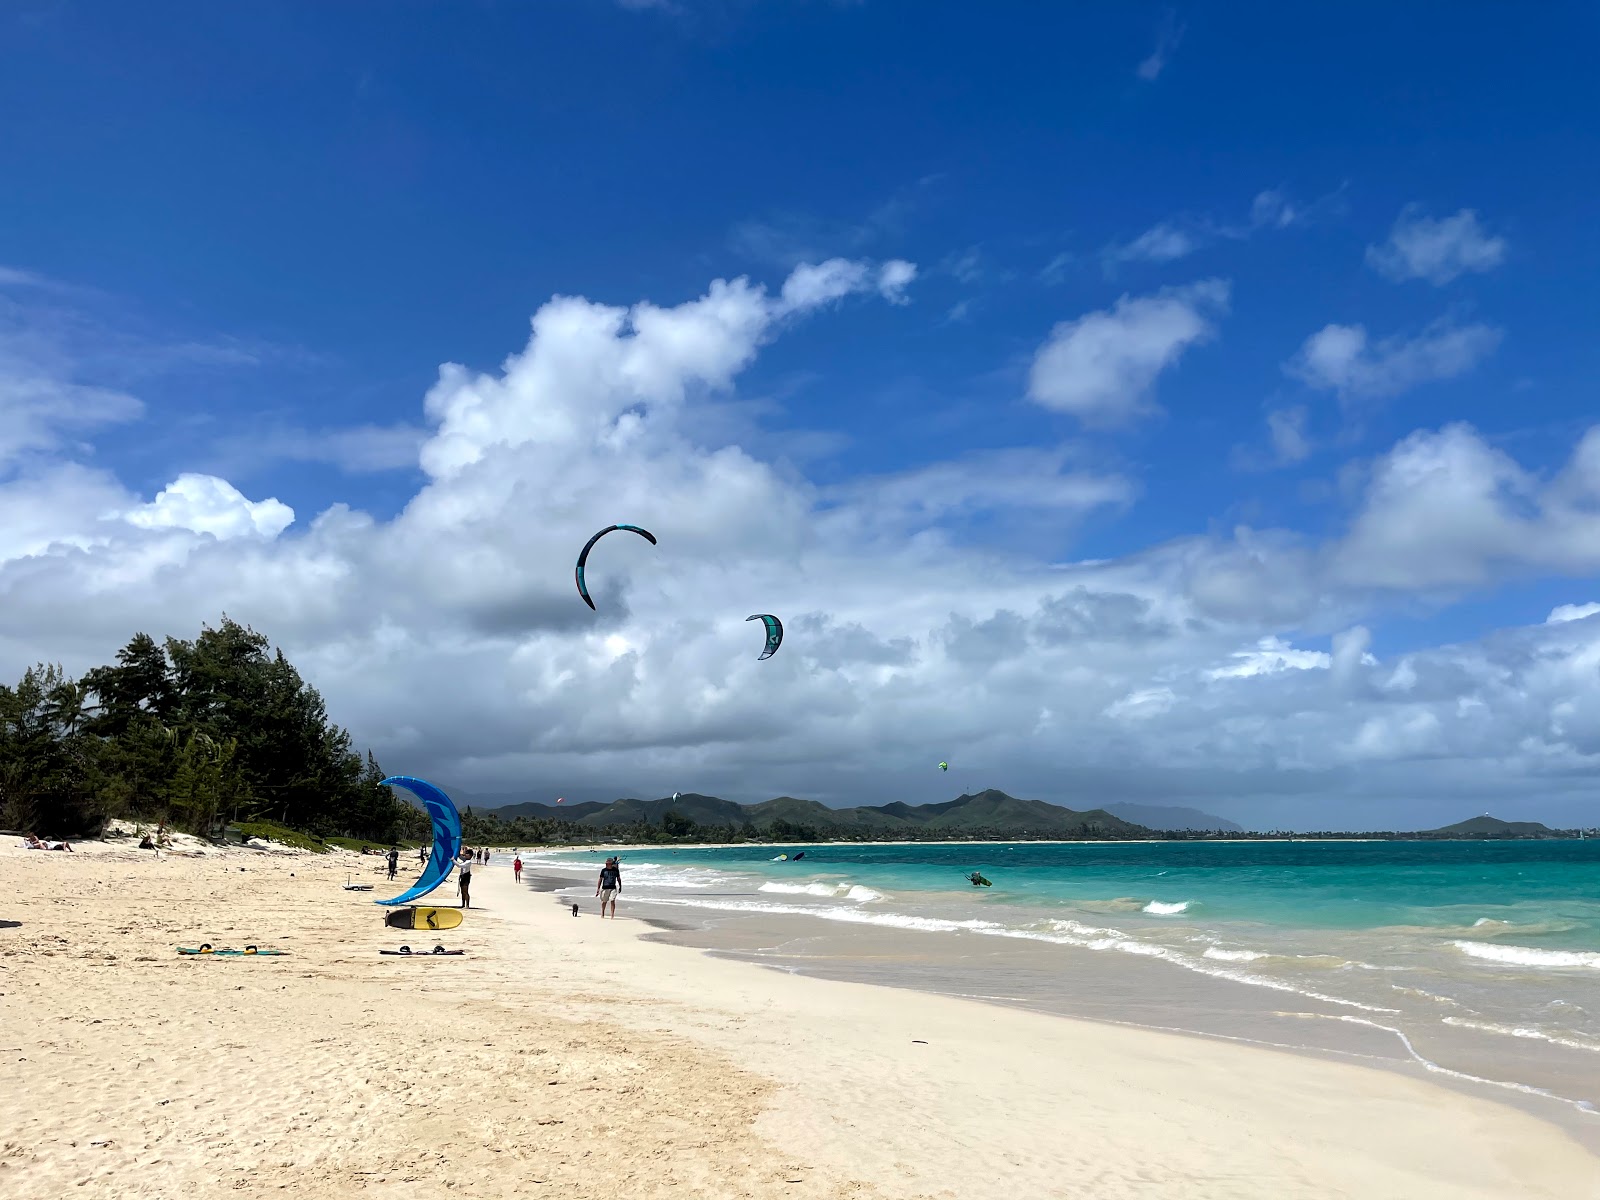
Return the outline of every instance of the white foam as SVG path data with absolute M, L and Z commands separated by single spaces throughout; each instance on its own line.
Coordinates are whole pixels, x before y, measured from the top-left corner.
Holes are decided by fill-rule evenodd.
M 870 888 L 845 882 L 835 884 L 816 882 L 803 884 L 768 881 L 760 885 L 757 891 L 774 894 L 807 895 L 823 898 L 844 898 L 863 903 L 882 899 L 882 894 Z
M 652 897 L 650 903 L 741 912 L 802 915 L 835 921 L 932 932 L 963 932 L 1027 940 L 1161 959 L 1200 974 L 1293 994 L 1339 1006 L 1375 1013 L 1397 1013 L 1401 1010 L 1367 1004 L 1303 988 L 1281 980 L 1258 976 L 1221 966 L 1211 966 L 1201 958 L 1128 936 L 1120 930 L 1089 926 L 1070 920 L 1045 921 L 1045 928 L 1008 926 L 989 920 L 957 920 L 909 915 L 835 904 L 807 906 L 736 899 L 685 897 Z
M 758 891 L 770 893 L 809 895 L 831 898 L 840 893 L 837 885 L 821 883 L 795 884 L 768 881 L 760 885 Z
M 1253 961 L 1271 956 L 1264 952 L 1245 950 L 1232 950 L 1215 947 L 1209 947 L 1203 952 L 1203 957 L 1224 961 Z
M 1453 944 L 1464 953 L 1475 958 L 1518 966 L 1552 968 L 1585 968 L 1600 971 L 1600 952 L 1552 950 L 1457 940 Z
M 1363 1018 L 1340 1014 L 1332 1019 L 1366 1026 L 1393 1034 L 1399 1040 L 1410 1057 L 1427 1071 L 1471 1082 L 1494 1086 L 1564 1102 L 1591 1116 L 1600 1115 L 1593 1104 L 1584 1100 L 1576 1100 L 1536 1087 L 1511 1081 L 1489 1079 L 1449 1069 L 1421 1055 L 1404 1032 L 1396 1028 Z
M 1540 1040 L 1553 1044 L 1600 1054 L 1600 1045 L 1525 1026 L 1508 1026 L 1453 1017 L 1443 1017 L 1442 1023 L 1478 1031 L 1529 1040 Z
M 1183 913 L 1188 909 L 1192 901 L 1173 902 L 1164 902 L 1152 900 L 1143 907 L 1142 911 L 1154 915 L 1175 915 Z

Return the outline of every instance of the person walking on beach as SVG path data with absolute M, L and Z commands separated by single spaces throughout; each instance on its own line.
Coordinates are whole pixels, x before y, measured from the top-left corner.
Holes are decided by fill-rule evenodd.
M 467 852 L 463 851 L 458 863 L 459 870 L 458 879 L 459 894 L 463 908 L 470 908 L 470 885 L 472 869 L 472 855 Z
M 523 864 L 519 854 L 513 861 L 514 881 L 519 883 Z
M 597 883 L 596 895 L 600 898 L 600 915 L 604 919 L 608 904 L 614 920 L 616 897 L 621 889 L 620 865 L 616 855 L 608 858 L 599 875 Z
M 387 875 L 388 879 L 392 880 L 396 878 L 398 868 L 399 854 L 398 848 L 391 848 L 387 855 Z

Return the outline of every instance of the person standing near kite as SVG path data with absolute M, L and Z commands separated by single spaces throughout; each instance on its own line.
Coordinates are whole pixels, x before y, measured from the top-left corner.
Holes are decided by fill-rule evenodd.
M 596 894 L 600 899 L 600 915 L 604 919 L 608 904 L 614 920 L 616 897 L 622 889 L 619 861 L 616 856 L 608 858 L 599 875 L 597 883 Z
M 458 872 L 458 887 L 463 909 L 470 908 L 470 885 L 472 870 L 472 853 L 464 848 L 457 860 Z
M 387 854 L 387 863 L 388 879 L 392 880 L 396 878 L 398 868 L 399 854 L 399 849 L 393 846 Z

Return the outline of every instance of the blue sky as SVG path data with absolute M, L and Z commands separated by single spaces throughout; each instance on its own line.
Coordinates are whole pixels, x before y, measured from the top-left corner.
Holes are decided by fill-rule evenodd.
M 998 560 L 1024 572 L 1101 559 L 1118 579 L 1187 544 L 1232 547 L 1241 525 L 1346 564 L 1343 589 L 1274 557 L 1259 613 L 1223 613 L 1241 645 L 1269 636 L 1327 655 L 1333 635 L 1358 624 L 1380 666 L 1542 624 L 1555 606 L 1591 601 L 1593 562 L 1568 546 L 1585 503 L 1531 498 L 1563 469 L 1593 417 L 1599 351 L 1587 310 L 1600 259 L 1592 206 L 1599 160 L 1593 7 L 1551 3 L 1536 15 L 1389 5 L 1075 6 L 826 0 L 506 3 L 238 6 L 24 1 L 0 18 L 0 311 L 14 377 L 125 396 L 141 415 L 64 416 L 85 393 L 67 391 L 3 465 L 17 495 L 73 462 L 145 504 L 184 473 L 228 481 L 228 503 L 279 500 L 298 520 L 248 553 L 315 559 L 305 527 L 332 504 L 350 505 L 414 552 L 401 511 L 442 484 L 418 462 L 418 445 L 439 431 L 422 404 L 445 361 L 496 375 L 551 296 L 672 308 L 740 275 L 776 293 L 800 263 L 916 264 L 904 295 L 845 299 L 772 319 L 729 385 L 696 377 L 673 431 L 700 452 L 732 444 L 810 498 L 809 523 L 949 470 L 1014 477 L 1007 452 L 1060 456 L 1042 478 L 1098 490 L 1094 503 L 992 498 L 942 506 L 919 494 L 897 536 L 981 577 Z M 616 745 L 407 750 L 426 715 L 398 715 L 348 692 L 356 735 L 489 791 L 592 774 L 597 788 L 721 788 L 757 796 L 806 787 L 697 725 Z M 1407 438 L 1466 422 L 1472 442 L 1437 443 L 1457 484 L 1501 454 L 1522 473 L 1488 486 L 1509 525 L 1494 535 L 1446 494 L 1429 512 L 1461 514 L 1469 529 L 1422 530 L 1378 505 L 1373 482 Z M 271 637 L 342 663 L 333 617 L 309 623 L 267 593 L 235 599 Z M 1566 814 L 1589 752 L 1568 716 L 1559 785 L 1507 758 L 1503 795 L 1542 797 Z M 463 518 L 465 526 L 607 522 L 563 509 L 559 455 L 519 508 Z M 860 782 L 819 784 L 826 799 L 912 786 L 914 758 L 880 779 L 862 745 Z M 1404 537 L 1356 538 L 1362 515 L 1458 557 L 1423 571 Z M 1082 757 L 1065 749 L 1009 788 L 1040 793 Z M 16 623 L 8 662 L 71 655 Z M 1267 784 L 1232 808 L 1246 819 L 1297 811 Z M 1394 800 L 1413 803 L 1436 746 L 1415 755 Z M 227 555 L 229 538 L 178 522 L 158 526 Z M 1022 602 L 967 591 L 972 622 Z M 463 611 L 444 599 L 416 637 Z M 372 607 L 350 596 L 349 637 Z M 99 627 L 74 626 L 91 661 Z M 330 665 L 329 698 L 347 695 Z

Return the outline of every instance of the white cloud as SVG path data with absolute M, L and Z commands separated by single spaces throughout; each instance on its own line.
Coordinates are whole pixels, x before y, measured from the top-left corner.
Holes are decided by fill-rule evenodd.
M 1546 624 L 1556 624 L 1585 619 L 1600 613 L 1600 603 L 1594 602 L 1589 602 L 1582 604 L 1564 604 L 1553 609 L 1546 620 Z
M 1097 311 L 1057 325 L 1037 352 L 1030 373 L 1028 396 L 1043 407 L 1072 414 L 1089 425 L 1112 426 L 1123 423 L 1150 408 L 1150 394 L 1159 373 L 1174 365 L 1189 347 L 1209 341 L 1215 334 L 1214 318 L 1227 311 L 1229 285 L 1225 280 L 1209 279 L 1186 287 L 1165 289 L 1145 297 L 1122 296 L 1111 309 Z
M 570 796 L 702 791 L 750 800 L 785 792 L 848 801 L 949 798 L 927 765 L 943 757 L 981 783 L 1074 803 L 1089 794 L 1269 809 L 1284 824 L 1358 819 L 1375 800 L 1438 796 L 1437 825 L 1482 792 L 1535 791 L 1555 806 L 1600 764 L 1600 621 L 1573 620 L 1501 632 L 1481 642 L 1376 659 L 1364 624 L 1369 591 L 1474 579 L 1474 561 L 1574 572 L 1599 566 L 1600 430 L 1585 439 L 1561 473 L 1545 481 L 1457 429 L 1403 443 L 1375 467 L 1348 536 L 1325 545 L 1274 530 L 1179 538 L 1128 557 L 1074 563 L 1069 531 L 1083 517 L 1127 504 L 1134 484 L 1072 447 L 976 453 L 842 486 L 822 487 L 736 443 L 707 439 L 703 417 L 765 344 L 801 315 L 831 310 L 847 272 L 771 294 L 745 281 L 716 284 L 686 304 L 620 309 L 563 296 L 536 312 L 527 344 L 492 375 L 447 365 L 426 398 L 425 481 L 401 514 L 384 521 L 337 504 L 305 522 L 264 493 L 191 472 L 150 500 L 81 465 L 32 466 L 0 487 L 0 679 L 45 655 L 75 669 L 105 661 L 133 631 L 189 636 L 223 611 L 268 633 L 326 695 L 332 714 L 394 770 L 426 775 L 461 793 L 544 788 Z M 594 529 L 620 519 L 650 527 L 660 546 L 618 534 L 598 546 L 588 568 L 597 614 L 572 594 L 571 557 Z M 784 650 L 763 664 L 746 614 L 778 611 L 789 629 Z M 1031 520 L 1044 531 L 1020 549 L 981 533 Z M 1467 537 L 1451 514 L 1462 503 L 1492 537 Z M 1133 300 L 1104 318 L 1140 324 Z M 858 293 L 878 295 L 877 271 L 868 270 Z
M 1297 649 L 1279 637 L 1270 635 L 1260 639 L 1253 648 L 1237 651 L 1230 656 L 1233 661 L 1228 665 L 1211 669 L 1206 673 L 1209 679 L 1244 678 L 1289 670 L 1328 669 L 1332 664 L 1332 656 L 1326 652 Z
M 1108 264 L 1142 261 L 1159 263 L 1174 261 L 1188 256 L 1200 248 L 1201 242 L 1197 236 L 1164 221 L 1152 227 L 1129 243 L 1110 246 L 1104 256 Z
M 890 260 L 880 268 L 878 278 L 878 288 L 883 297 L 892 303 L 901 304 L 909 302 L 904 294 L 906 289 L 915 278 L 917 273 L 915 264 L 902 260 Z
M 1274 188 L 1258 193 L 1252 203 L 1250 220 L 1254 227 L 1285 229 L 1289 227 L 1302 217 L 1284 193 Z
M 979 282 L 985 276 L 984 257 L 979 247 L 972 246 L 959 253 L 949 255 L 941 264 L 942 270 L 956 278 L 959 282 L 970 285 Z
M 1151 54 L 1139 63 L 1135 73 L 1140 79 L 1149 82 L 1158 78 L 1177 49 L 1186 28 L 1177 22 L 1175 11 L 1168 9 L 1163 13 L 1157 32 L 1157 43 Z
M 293 510 L 274 498 L 252 503 L 227 481 L 212 476 L 184 473 L 165 488 L 149 503 L 116 514 L 132 526 L 148 529 L 179 529 L 223 539 L 252 535 L 274 538 L 294 521 Z
M 1367 247 L 1366 261 L 1378 274 L 1397 282 L 1421 278 L 1436 286 L 1442 286 L 1469 272 L 1488 272 L 1504 262 L 1508 243 L 1501 237 L 1489 235 L 1482 227 L 1474 210 L 1464 208 L 1452 217 L 1437 219 L 1428 217 L 1412 206 L 1397 218 L 1386 243 Z
M 133 421 L 143 413 L 143 405 L 134 397 L 116 390 L 82 385 L 37 375 L 4 360 L 4 350 L 0 347 L 0 473 L 27 453 L 60 449 L 68 443 L 70 434 L 86 433 L 102 426 Z
M 907 524 L 916 529 L 941 518 L 999 511 L 1017 515 L 1031 511 L 1048 512 L 1058 524 L 1063 516 L 1082 515 L 1099 508 L 1126 506 L 1138 492 L 1132 481 L 1114 472 L 1095 470 L 1075 461 L 1082 456 L 1068 447 L 1052 451 L 1029 449 L 983 452 L 890 475 L 860 478 L 828 491 L 829 500 L 848 500 L 847 519 L 861 528 L 889 526 L 898 534 Z
M 1297 463 L 1310 456 L 1312 445 L 1306 431 L 1308 411 L 1304 406 L 1294 406 L 1287 409 L 1270 411 L 1266 418 L 1270 440 L 1277 463 L 1282 466 Z
M 1285 365 L 1285 372 L 1315 388 L 1333 391 L 1345 399 L 1374 399 L 1392 397 L 1425 383 L 1454 378 L 1469 371 L 1498 347 L 1502 331 L 1484 324 L 1457 325 L 1441 319 L 1413 338 L 1394 336 L 1372 343 L 1364 326 L 1330 324 L 1308 338 L 1297 355 Z
M 1561 475 L 1545 484 L 1506 454 L 1488 445 L 1469 425 L 1455 424 L 1436 432 L 1420 431 L 1407 437 L 1374 465 L 1365 497 L 1344 538 L 1332 549 L 1329 568 L 1332 579 L 1341 585 L 1409 590 L 1463 588 L 1488 584 L 1510 572 L 1594 573 L 1600 564 L 1600 426 L 1587 432 Z

